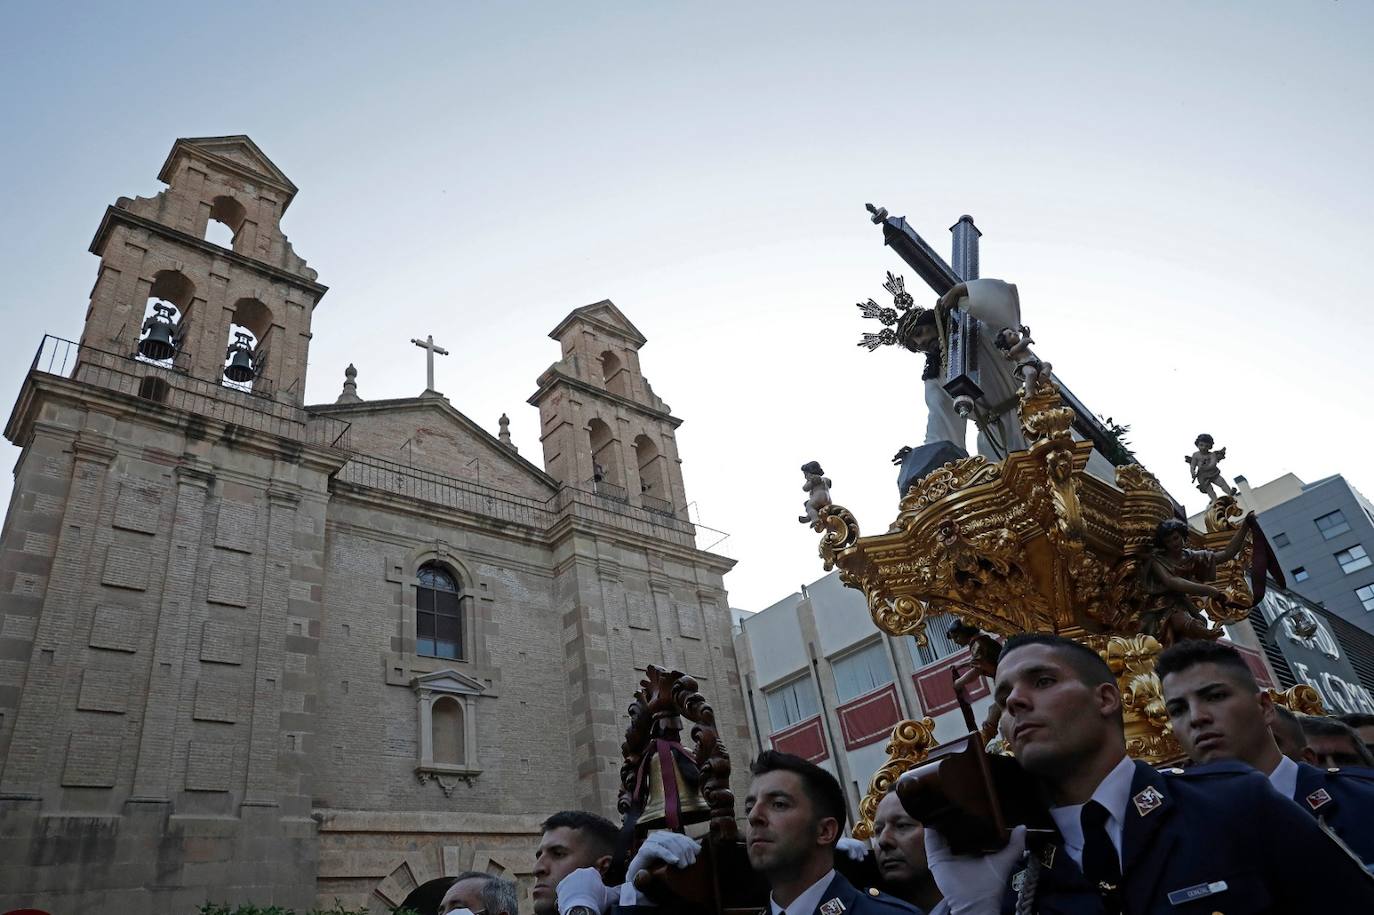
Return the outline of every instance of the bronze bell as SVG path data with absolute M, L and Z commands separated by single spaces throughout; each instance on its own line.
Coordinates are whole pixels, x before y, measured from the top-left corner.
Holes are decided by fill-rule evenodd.
M 138 344 L 138 353 L 148 359 L 155 361 L 164 361 L 174 356 L 176 352 L 174 337 L 176 326 L 172 316 L 174 310 L 171 306 L 161 303 L 153 305 L 154 314 L 146 319 L 142 329 L 148 333 Z
M 253 349 L 249 334 L 242 332 L 235 332 L 236 339 L 228 348 L 226 356 L 229 360 L 229 364 L 225 368 L 223 374 L 225 378 L 232 382 L 243 383 L 251 381 L 255 375 L 253 360 Z
M 650 758 L 647 765 L 648 795 L 644 808 L 636 824 L 636 829 L 651 830 L 668 828 L 668 822 L 666 805 L 667 799 L 664 789 L 660 758 L 655 752 Z M 674 764 L 673 771 L 677 786 L 680 826 L 709 820 L 710 808 L 701 797 L 697 788 L 688 784 L 679 767 Z

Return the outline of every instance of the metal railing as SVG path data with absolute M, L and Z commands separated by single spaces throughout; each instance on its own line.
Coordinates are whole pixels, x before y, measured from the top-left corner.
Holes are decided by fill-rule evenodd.
M 116 354 L 47 334 L 40 344 L 31 367 L 32 371 L 61 377 L 158 404 L 174 410 L 296 440 L 341 449 L 349 423 L 330 417 L 311 416 L 295 404 L 274 400 L 261 391 L 248 391 L 195 377 L 175 360 L 155 362 L 140 357 Z
M 670 501 L 651 496 L 646 493 L 642 493 L 640 499 L 643 508 L 651 512 L 669 516 L 676 516 L 673 505 Z
M 507 492 L 434 472 L 419 469 L 373 457 L 355 454 L 334 477 L 336 481 L 445 507 L 473 513 L 512 523 L 522 524 L 543 530 L 551 524 L 555 516 L 549 510 L 547 501 Z
M 604 480 L 593 480 L 591 484 L 592 491 L 601 496 L 622 503 L 628 504 L 628 496 L 627 491 L 624 487 L 610 483 Z

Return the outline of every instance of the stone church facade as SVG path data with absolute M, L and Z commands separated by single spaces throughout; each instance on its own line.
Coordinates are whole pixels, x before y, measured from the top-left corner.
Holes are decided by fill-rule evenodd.
M 476 424 L 438 392 L 384 402 L 360 399 L 352 371 L 337 403 L 302 405 L 312 314 L 327 290 L 278 228 L 297 188 L 246 136 L 177 140 L 159 175 L 167 190 L 108 207 L 90 248 L 100 262 L 80 343 L 45 339 L 4 431 L 22 451 L 0 543 L 0 907 L 187 913 L 209 899 L 307 907 L 339 901 L 385 911 L 431 879 L 473 868 L 517 878 L 526 897 L 539 821 L 558 808 L 590 809 L 614 817 L 625 710 L 645 664 L 674 666 L 698 677 L 735 755 L 737 783 L 749 750 L 723 577 L 733 562 L 699 548 L 687 514 L 672 414 L 640 373 L 641 332 L 608 300 L 575 310 L 551 332 L 562 355 L 537 381 L 542 467 Z M 139 354 L 150 302 L 174 306 L 176 352 L 160 361 Z M 236 331 L 246 333 L 248 381 L 224 383 L 225 352 Z M 233 233 L 232 248 L 204 239 L 215 221 Z

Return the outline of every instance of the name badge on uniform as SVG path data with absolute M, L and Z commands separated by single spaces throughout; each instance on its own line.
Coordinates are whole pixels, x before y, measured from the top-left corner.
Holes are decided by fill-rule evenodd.
M 1139 815 L 1143 817 L 1157 809 L 1162 805 L 1164 799 L 1161 793 L 1152 786 L 1148 786 L 1133 797 L 1134 804 Z
M 1306 796 L 1306 801 L 1313 810 L 1317 810 L 1333 799 L 1323 787 Z
M 845 910 L 844 904 L 837 898 L 833 898 L 820 905 L 819 909 L 820 915 L 841 915 Z
M 1214 881 L 1170 892 L 1167 898 L 1172 905 L 1179 905 L 1216 894 L 1227 890 L 1229 885 L 1224 881 Z

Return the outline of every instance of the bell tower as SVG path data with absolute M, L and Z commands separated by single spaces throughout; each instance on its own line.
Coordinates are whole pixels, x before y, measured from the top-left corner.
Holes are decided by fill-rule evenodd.
M 203 380 L 222 383 L 296 406 L 302 405 L 312 310 L 326 290 L 280 230 L 280 221 L 298 189 L 247 135 L 177 139 L 158 176 L 168 188 L 152 198 L 121 198 L 107 210 L 89 249 L 102 259 L 81 339 L 83 348 L 123 356 L 138 354 Z
M 674 431 L 682 423 L 653 391 L 640 369 L 639 350 L 647 340 L 610 300 L 575 309 L 548 335 L 561 344 L 562 359 L 543 373 L 529 402 L 539 408 L 546 471 L 561 483 L 664 514 L 684 517 L 687 503 Z

